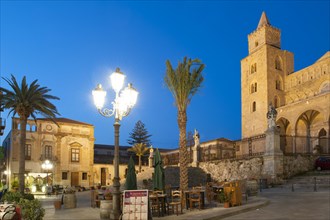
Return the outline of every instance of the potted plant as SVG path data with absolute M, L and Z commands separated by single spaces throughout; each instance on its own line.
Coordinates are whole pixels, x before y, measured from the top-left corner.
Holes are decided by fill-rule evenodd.
M 63 204 L 65 209 L 76 208 L 77 200 L 75 192 L 76 191 L 72 188 L 67 188 L 62 192 L 64 192 L 63 197 Z
M 218 198 L 219 203 L 224 203 L 225 201 L 225 194 L 223 190 L 221 189 L 220 189 L 217 195 L 217 200 Z
M 62 203 L 62 201 L 60 200 L 55 200 L 54 202 L 54 206 L 55 210 L 57 210 L 61 209 Z
M 224 193 L 224 208 L 229 208 L 231 204 L 231 194 L 233 193 L 230 192 L 228 193 Z
M 228 208 L 230 207 L 231 199 L 231 192 L 227 193 L 223 191 L 225 190 L 220 189 L 220 191 L 218 193 L 217 198 L 220 203 L 224 203 L 224 208 Z
M 112 194 L 111 189 L 106 189 L 104 193 L 104 196 L 105 200 L 112 200 Z

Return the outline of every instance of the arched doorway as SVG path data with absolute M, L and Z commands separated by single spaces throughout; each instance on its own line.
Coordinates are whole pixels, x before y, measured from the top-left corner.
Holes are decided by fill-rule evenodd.
M 325 129 L 323 128 L 319 131 L 318 138 L 318 144 L 320 147 L 320 152 L 318 153 L 328 153 L 328 142 L 327 133 Z

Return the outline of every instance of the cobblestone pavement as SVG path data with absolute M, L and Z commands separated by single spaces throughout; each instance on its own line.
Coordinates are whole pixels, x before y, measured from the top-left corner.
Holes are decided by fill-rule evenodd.
M 330 189 L 323 189 L 316 192 L 312 190 L 306 191 L 295 191 L 293 192 L 279 188 L 280 189 L 272 189 L 262 190 L 264 191 L 258 194 L 270 201 L 269 205 L 255 209 L 250 211 L 225 218 L 214 218 L 214 219 L 237 220 L 305 220 L 330 220 Z
M 204 219 L 215 220 L 221 219 L 230 220 L 244 220 L 248 219 L 259 220 L 330 220 L 330 192 L 329 188 L 325 189 L 320 189 L 315 193 L 313 189 L 301 190 L 298 189 L 293 192 L 288 188 L 277 187 L 279 188 L 275 188 L 265 189 L 258 193 L 258 196 L 249 197 L 248 202 L 240 206 L 229 208 L 224 208 L 221 206 L 213 204 L 213 206 L 207 205 L 207 208 L 203 210 L 184 210 L 184 214 L 178 215 L 167 215 L 163 217 L 154 217 L 153 220 L 192 220 L 196 219 L 200 220 Z M 100 219 L 100 208 L 92 208 L 90 202 L 90 191 L 84 192 L 77 192 L 77 208 L 71 209 L 54 210 L 53 201 L 60 199 L 60 196 L 39 196 L 40 199 L 46 211 L 45 220 L 60 220 L 73 219 L 92 220 Z

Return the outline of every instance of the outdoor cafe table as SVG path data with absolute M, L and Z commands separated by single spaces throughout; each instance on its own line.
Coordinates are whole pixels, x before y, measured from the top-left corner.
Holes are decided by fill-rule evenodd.
M 160 201 L 162 206 L 162 210 L 161 212 L 162 216 L 164 216 L 166 212 L 166 202 L 167 198 L 166 194 L 159 194 L 157 195 L 159 200 Z M 150 192 L 149 197 L 151 200 L 156 198 L 156 196 L 151 193 Z
M 213 185 L 212 188 L 214 193 L 219 193 L 219 192 L 224 190 L 224 187 L 223 186 Z
M 189 207 L 189 193 L 193 191 L 191 190 L 187 190 L 185 191 L 184 191 L 186 208 L 188 211 Z M 201 206 L 203 210 L 205 203 L 205 190 L 196 190 L 199 191 L 201 195 L 202 202 Z

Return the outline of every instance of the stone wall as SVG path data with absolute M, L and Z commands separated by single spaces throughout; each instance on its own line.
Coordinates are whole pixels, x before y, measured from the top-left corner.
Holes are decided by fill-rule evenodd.
M 283 178 L 286 179 L 287 179 L 291 177 L 314 169 L 314 164 L 317 157 L 317 156 L 308 155 L 304 155 L 304 156 L 297 154 L 299 155 L 289 156 L 284 156 L 283 165 Z
M 228 159 L 219 161 L 205 162 L 200 163 L 199 167 L 204 170 L 205 173 L 211 174 L 212 180 L 221 182 L 225 180 L 230 181 L 248 179 L 260 179 L 262 170 L 263 159 L 260 157 L 256 157 L 258 158 L 236 160 L 234 159 Z
M 212 180 L 220 182 L 225 180 L 229 181 L 240 180 L 255 180 L 267 178 L 262 173 L 264 162 L 263 156 L 250 159 L 239 159 L 241 160 L 230 159 L 208 162 L 202 162 L 198 165 L 206 173 L 211 175 Z M 305 155 L 297 155 L 293 156 L 283 156 L 283 178 L 286 179 L 290 178 L 294 176 L 314 169 L 314 162 L 317 156 Z

